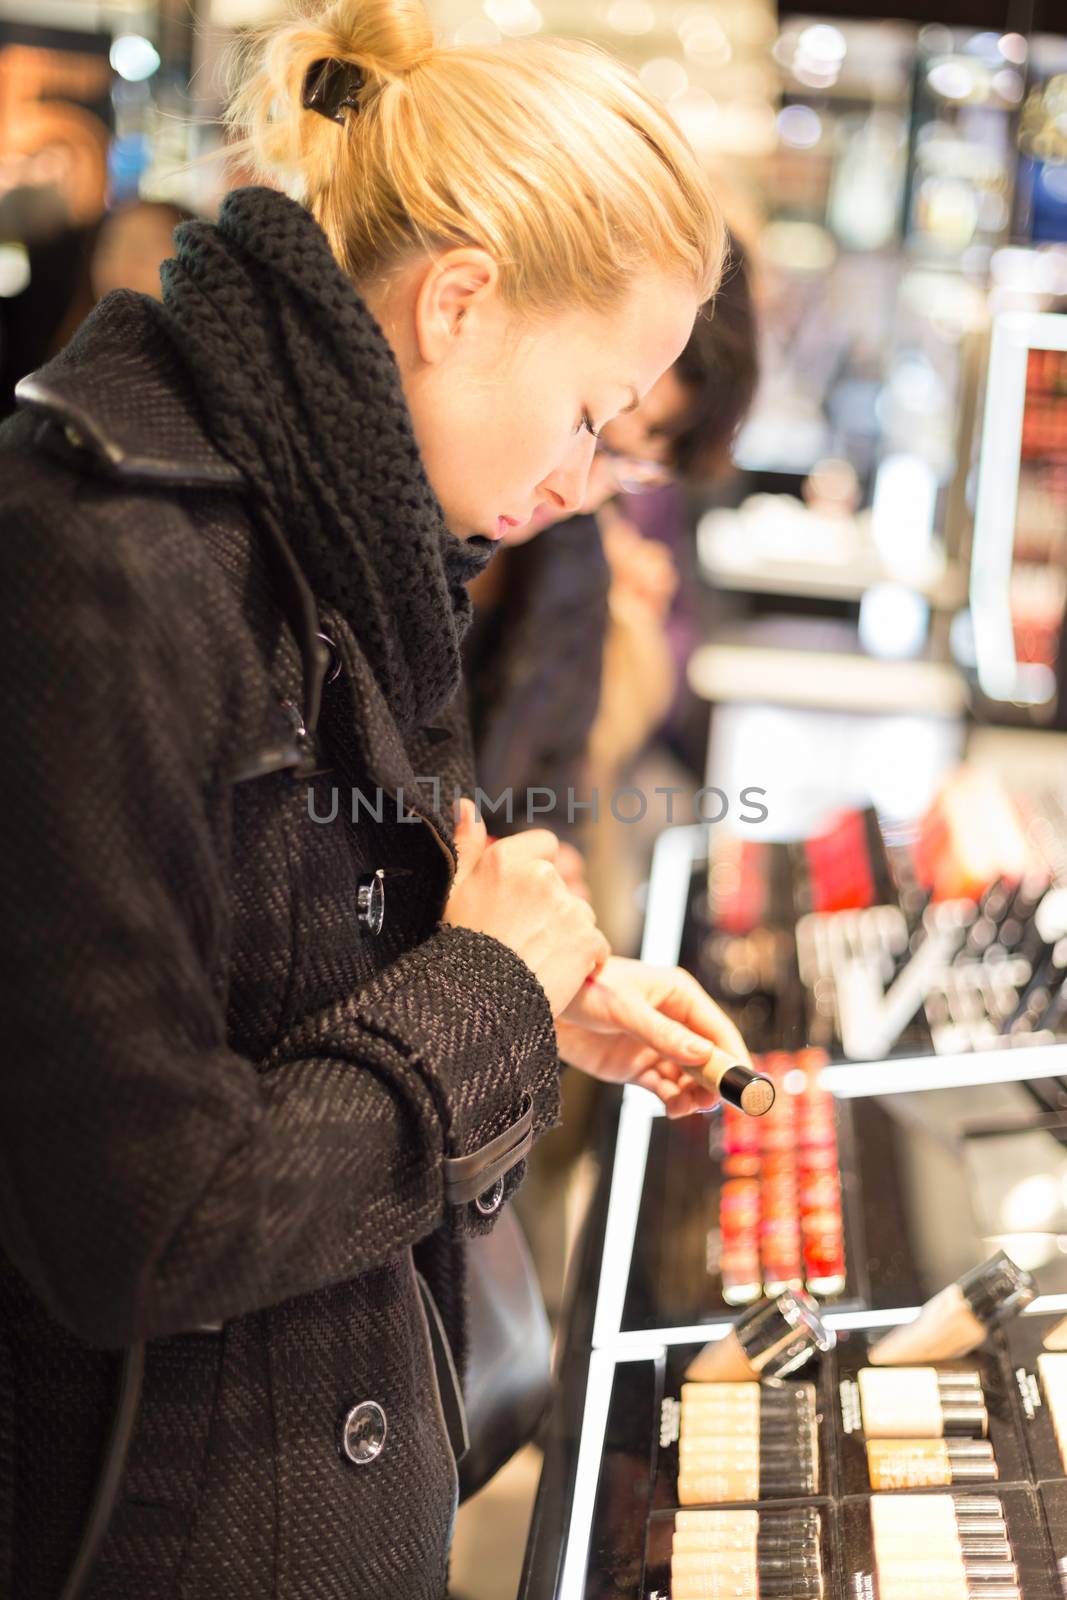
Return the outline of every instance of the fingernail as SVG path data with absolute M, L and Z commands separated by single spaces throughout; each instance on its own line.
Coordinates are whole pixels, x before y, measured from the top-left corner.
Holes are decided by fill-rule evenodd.
M 696 1059 L 702 1060 L 707 1059 L 711 1052 L 711 1047 L 708 1042 L 692 1034 L 681 1034 L 679 1038 L 685 1053 Z

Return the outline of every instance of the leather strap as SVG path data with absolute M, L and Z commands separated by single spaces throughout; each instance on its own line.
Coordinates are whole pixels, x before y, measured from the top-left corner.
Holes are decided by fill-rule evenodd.
M 514 1166 L 528 1154 L 533 1142 L 533 1103 L 530 1095 L 524 1095 L 524 1111 L 514 1124 L 479 1149 L 465 1156 L 445 1159 L 443 1163 L 446 1202 L 453 1205 L 463 1205 L 473 1200 L 490 1188 Z

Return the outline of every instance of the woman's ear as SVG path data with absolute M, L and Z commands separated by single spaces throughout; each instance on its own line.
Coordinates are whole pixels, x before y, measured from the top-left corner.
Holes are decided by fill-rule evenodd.
M 417 291 L 414 306 L 416 346 L 423 362 L 435 365 L 445 359 L 461 332 L 466 330 L 493 298 L 499 281 L 499 268 L 489 252 L 473 247 L 458 247 L 429 262 Z

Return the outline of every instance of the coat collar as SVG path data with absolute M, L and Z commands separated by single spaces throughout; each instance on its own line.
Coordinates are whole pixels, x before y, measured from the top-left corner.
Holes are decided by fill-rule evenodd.
M 108 296 L 62 352 L 40 370 L 22 379 L 15 389 L 18 405 L 62 425 L 71 445 L 92 455 L 94 466 L 121 480 L 155 485 L 238 490 L 244 486 L 243 474 L 212 444 L 201 418 L 193 389 L 168 341 L 163 340 L 142 296 L 124 289 Z M 346 672 L 330 697 L 346 704 L 367 765 L 386 791 L 405 794 L 414 811 L 440 826 L 442 820 L 428 808 L 411 758 L 388 737 L 389 718 L 369 668 L 358 651 L 344 648 L 342 620 L 326 607 L 322 624 L 339 644 Z M 312 682 L 316 714 L 327 664 L 314 600 L 289 548 L 272 551 L 275 576 L 305 663 L 305 692 Z M 441 739 L 449 743 L 448 757 L 457 766 L 444 777 L 447 812 L 452 786 L 469 786 L 469 748 L 462 740 L 454 752 L 455 726 L 413 731 L 420 767 L 437 772 L 442 764 Z M 120 346 L 112 335 L 120 323 L 124 333 Z M 305 719 L 312 732 L 318 715 Z
M 207 435 L 193 388 L 169 340 L 160 337 L 149 299 L 132 291 L 120 290 L 106 296 L 65 349 L 44 367 L 17 383 L 15 394 L 18 404 L 61 425 L 71 446 L 90 455 L 95 468 L 121 480 L 155 486 L 239 490 L 247 486 L 240 469 L 219 451 Z M 268 535 L 269 556 L 280 600 L 297 639 L 304 667 L 303 723 L 307 734 L 315 734 L 329 655 L 319 632 L 315 597 L 286 540 L 277 529 Z
M 239 468 L 222 455 L 207 435 L 192 388 L 170 343 L 160 337 L 150 315 L 150 303 L 133 291 L 119 290 L 107 296 L 65 349 L 47 365 L 19 381 L 14 392 L 18 404 L 51 417 L 65 428 L 69 442 L 90 452 L 101 468 L 120 478 L 160 484 L 221 489 L 238 489 L 244 481 Z M 112 334 L 121 325 L 122 339 L 117 343 Z

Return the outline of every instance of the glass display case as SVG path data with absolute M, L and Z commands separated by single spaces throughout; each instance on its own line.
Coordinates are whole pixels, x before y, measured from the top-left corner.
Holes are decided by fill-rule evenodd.
M 1059 1600 L 1067 1553 L 1067 1374 L 1067 1107 L 1067 1047 L 1032 1031 L 1026 1049 L 971 1038 L 970 1047 L 937 1054 L 928 1022 L 883 1060 L 848 1061 L 838 1038 L 825 1047 L 774 1048 L 761 1058 L 779 1093 L 763 1124 L 720 1112 L 673 1122 L 643 1090 L 626 1089 L 606 1112 L 601 1182 L 577 1268 L 554 1412 L 522 1586 L 527 1600 L 771 1594 L 798 1600 L 894 1600 L 897 1594 Z M 808 1287 L 835 1345 L 802 1368 L 761 1383 L 698 1381 L 688 1374 L 695 1357 L 729 1337 L 753 1299 Z M 909 1330 L 924 1303 L 1001 1250 L 1030 1286 L 999 1328 L 992 1315 L 964 1354 L 884 1366 L 876 1346 L 892 1329 Z M 709 878 L 708 829 L 687 828 L 663 836 L 650 887 L 644 953 L 649 960 L 699 962 Z M 834 852 L 841 895 L 890 901 L 893 844 L 862 814 Z M 770 894 L 747 901 L 762 928 L 790 926 L 795 883 L 781 862 Z M 728 933 L 741 903 L 730 896 L 716 908 L 717 927 Z M 981 914 L 1007 939 L 998 906 L 987 898 Z M 922 1588 L 911 1545 L 921 1537 L 927 1574 Z

